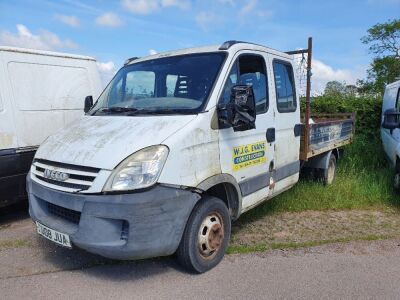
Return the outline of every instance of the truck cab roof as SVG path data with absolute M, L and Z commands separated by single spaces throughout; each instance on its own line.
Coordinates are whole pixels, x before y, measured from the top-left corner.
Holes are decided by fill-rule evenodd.
M 265 46 L 252 43 L 248 42 L 238 41 L 227 41 L 219 45 L 213 45 L 198 47 L 188 48 L 170 51 L 163 52 L 148 56 L 140 58 L 128 59 L 126 65 L 148 60 L 161 58 L 166 57 L 184 55 L 197 53 L 218 52 L 226 52 L 234 54 L 235 53 L 242 50 L 246 50 L 266 52 L 276 55 L 289 60 L 293 59 L 293 55 L 290 55 L 284 52 L 273 49 Z

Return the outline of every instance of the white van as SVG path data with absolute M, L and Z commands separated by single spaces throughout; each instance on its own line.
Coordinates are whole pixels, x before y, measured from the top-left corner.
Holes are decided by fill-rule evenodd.
M 30 167 L 36 149 L 49 135 L 82 116 L 85 96 L 91 95 L 97 98 L 101 91 L 101 84 L 95 60 L 90 57 L 20 48 L 0 47 L 0 207 L 8 205 L 22 199 L 26 199 L 25 179 Z
M 222 259 L 230 237 L 231 221 L 236 219 L 244 212 L 290 188 L 298 181 L 300 166 L 315 168 L 327 185 L 333 180 L 340 147 L 352 141 L 355 120 L 350 116 L 314 118 L 314 124 L 309 124 L 309 104 L 306 122 L 302 127 L 293 55 L 301 51 L 284 53 L 262 46 L 244 42 L 228 41 L 221 45 L 181 50 L 130 60 L 119 71 L 85 117 L 48 138 L 39 148 L 27 178 L 31 217 L 36 222 L 38 233 L 65 247 L 75 246 L 113 259 L 133 259 L 169 255 L 176 252 L 181 263 L 194 272 L 206 272 Z
M 394 186 L 396 189 L 400 189 L 400 80 L 387 85 L 385 90 L 382 107 L 382 116 L 381 137 L 383 144 L 384 150 L 388 159 L 388 160 L 395 169 L 395 173 Z

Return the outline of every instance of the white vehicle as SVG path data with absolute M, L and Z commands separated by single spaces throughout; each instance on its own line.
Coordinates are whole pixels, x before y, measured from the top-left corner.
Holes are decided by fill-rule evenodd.
M 395 176 L 394 185 L 396 189 L 400 189 L 400 80 L 386 86 L 383 100 L 382 111 L 382 118 L 381 137 L 383 144 L 384 150 L 388 159 L 391 164 L 395 169 Z
M 352 141 L 354 119 L 339 117 L 335 119 L 320 121 L 314 117 L 315 124 L 306 123 L 303 131 L 300 119 L 299 98 L 295 80 L 293 55 L 302 51 L 295 51 L 288 54 L 250 43 L 230 41 L 221 45 L 175 51 L 127 61 L 126 65 L 119 71 L 84 118 L 53 135 L 42 144 L 37 152 L 27 179 L 30 204 L 30 215 L 37 225 L 38 233 L 59 244 L 68 247 L 75 246 L 113 259 L 132 259 L 169 255 L 175 252 L 183 265 L 194 272 L 205 272 L 219 263 L 223 256 L 230 237 L 231 221 L 236 219 L 244 212 L 290 188 L 298 181 L 301 164 L 318 169 L 326 183 L 332 182 L 339 152 L 336 148 Z M 301 132 L 305 141 L 300 152 Z
M 0 47 L 0 207 L 5 206 L 26 198 L 25 181 L 35 152 L 38 147 L 49 135 L 82 116 L 85 96 L 91 95 L 97 98 L 101 91 L 101 84 L 95 60 L 89 57 L 20 48 Z

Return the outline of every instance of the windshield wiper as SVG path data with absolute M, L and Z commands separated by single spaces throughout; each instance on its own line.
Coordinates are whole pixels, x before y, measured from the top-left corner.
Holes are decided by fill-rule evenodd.
M 137 108 L 125 107 L 106 107 L 108 108 L 104 108 L 100 111 L 107 113 L 121 113 L 130 112 L 134 112 L 138 110 Z
M 103 107 L 96 110 L 96 111 L 92 113 L 92 115 L 96 115 L 98 112 L 107 113 L 121 113 L 134 112 L 138 110 L 139 109 L 127 107 Z
M 172 108 L 164 109 L 141 109 L 129 107 L 101 107 L 91 114 L 95 115 L 100 112 L 106 114 L 121 114 L 123 113 L 128 116 L 140 115 L 144 114 L 153 115 L 158 115 L 177 114 L 181 114 L 185 115 L 190 114 L 197 114 L 191 110 L 185 109 L 170 109 Z
M 196 112 L 191 111 L 193 110 L 183 109 L 154 109 L 150 110 L 146 109 L 138 109 L 135 111 L 129 112 L 127 115 L 129 116 L 141 114 L 157 115 L 176 114 L 196 114 Z

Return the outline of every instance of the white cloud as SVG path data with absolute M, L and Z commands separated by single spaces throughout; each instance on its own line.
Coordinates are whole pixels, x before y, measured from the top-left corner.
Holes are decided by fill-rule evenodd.
M 195 20 L 198 26 L 205 31 L 208 31 L 211 27 L 223 22 L 223 18 L 215 13 L 214 12 L 210 12 L 202 11 L 196 15 Z
M 136 14 L 148 14 L 158 10 L 159 6 L 159 1 L 157 0 L 123 0 L 122 3 L 123 7 L 127 9 L 130 12 Z
M 122 25 L 123 23 L 119 16 L 116 14 L 111 12 L 107 12 L 97 17 L 95 21 L 96 24 L 101 26 L 114 27 L 118 27 Z
M 239 13 L 239 17 L 243 23 L 246 19 L 244 18 L 251 16 L 255 16 L 267 18 L 271 17 L 273 15 L 273 11 L 271 10 L 265 10 L 259 9 L 258 4 L 258 0 L 248 0 L 244 6 L 240 9 Z
M 114 62 L 110 61 L 106 62 L 97 62 L 97 66 L 102 80 L 103 86 L 106 86 L 111 79 L 112 79 L 116 72 L 116 68 Z
M 162 8 L 171 7 L 177 7 L 181 9 L 188 9 L 191 5 L 189 0 L 122 0 L 122 6 L 132 13 L 137 14 L 141 14 L 143 15 L 152 13 Z
M 250 13 L 254 10 L 256 6 L 258 1 L 256 0 L 248 0 L 246 4 L 241 8 L 239 14 L 242 15 L 246 15 Z
M 152 49 L 149 50 L 149 55 L 154 55 L 158 53 L 156 50 Z
M 54 15 L 54 18 L 59 21 L 71 27 L 79 27 L 80 25 L 80 21 L 76 16 L 70 15 L 72 16 L 66 15 L 65 15 L 58 14 Z
M 190 1 L 180 0 L 161 0 L 161 6 L 164 7 L 174 7 L 174 6 L 182 9 L 186 9 L 190 8 L 191 4 Z
M 312 64 L 312 76 L 311 80 L 312 94 L 317 95 L 323 93 L 325 88 L 326 83 L 330 81 L 338 81 L 346 84 L 347 85 L 356 83 L 357 79 L 361 79 L 365 77 L 367 67 L 357 67 L 354 69 L 347 69 L 335 68 L 317 59 L 313 59 Z M 306 76 L 305 62 L 299 70 L 297 76 L 301 79 L 300 86 L 301 94 L 305 94 L 306 80 Z M 299 72 L 300 69 L 301 75 Z
M 0 31 L 0 44 L 4 45 L 36 49 L 47 50 L 74 49 L 79 48 L 75 43 L 68 39 L 63 40 L 56 34 L 46 30 L 40 30 L 37 35 L 31 33 L 27 27 L 22 24 L 17 24 L 17 33 L 13 33 L 8 31 Z
M 312 71 L 313 75 L 312 80 L 312 88 L 314 91 L 323 92 L 325 88 L 326 83 L 333 80 L 346 83 L 347 84 L 355 84 L 357 79 L 361 77 L 360 71 L 353 70 L 347 69 L 335 69 L 319 60 L 314 59 L 312 63 Z

